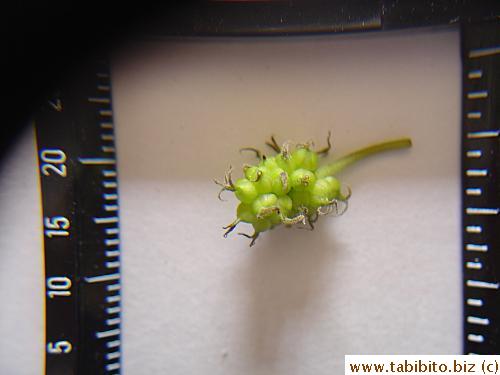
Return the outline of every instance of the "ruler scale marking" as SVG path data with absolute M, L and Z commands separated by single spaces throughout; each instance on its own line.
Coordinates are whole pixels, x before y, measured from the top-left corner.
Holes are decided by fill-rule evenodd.
M 462 81 L 462 173 L 462 200 L 463 246 L 462 250 L 463 264 L 463 352 L 478 354 L 498 354 L 500 350 L 500 269 L 498 265 L 500 261 L 498 234 L 500 230 L 500 196 L 498 192 L 500 181 L 499 155 L 500 149 L 499 145 L 500 131 L 499 127 L 500 87 L 500 23 L 492 21 L 473 24 L 464 24 L 461 35 L 464 79 Z
M 118 243 L 119 224 L 117 199 L 111 201 L 104 199 L 104 194 L 112 193 L 117 197 L 118 183 L 117 179 L 110 75 L 106 63 L 90 61 L 80 66 L 67 82 L 63 82 L 57 91 L 58 95 L 51 99 L 35 116 L 39 162 L 43 164 L 43 150 L 48 149 L 65 162 L 65 175 L 40 174 L 42 190 L 42 208 L 44 217 L 54 217 L 65 221 L 69 235 L 57 238 L 44 237 L 46 286 L 46 334 L 45 375 L 68 374 L 120 374 L 121 277 L 120 272 L 120 251 L 111 248 L 107 255 L 103 245 L 111 234 L 113 241 Z M 64 353 L 57 351 L 63 342 Z M 53 284 L 59 289 L 50 289 Z
M 492 46 L 494 47 L 489 47 L 474 49 L 469 52 L 469 58 L 477 58 L 495 55 L 500 54 L 500 46 Z
M 499 130 L 487 130 L 483 131 L 467 132 L 467 138 L 472 139 L 479 139 L 496 138 L 499 136 L 500 132 Z
M 483 301 L 480 299 L 469 298 L 466 300 L 466 304 L 470 306 L 479 307 L 483 306 Z
M 478 91 L 470 92 L 467 94 L 467 98 L 470 99 L 480 99 L 487 98 L 488 96 L 488 92 L 485 90 L 481 90 L 483 91 Z

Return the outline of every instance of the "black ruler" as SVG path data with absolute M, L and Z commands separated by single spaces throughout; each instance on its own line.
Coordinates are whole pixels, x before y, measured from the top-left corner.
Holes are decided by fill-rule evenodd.
M 46 294 L 46 374 L 120 374 L 120 257 L 117 176 L 111 98 L 110 74 L 107 63 L 103 61 L 87 61 L 71 74 L 71 80 L 60 87 L 35 116 L 35 121 L 42 195 L 45 254 Z
M 464 354 L 500 354 L 500 162 L 500 21 L 466 25 L 462 29 L 463 91 L 463 133 L 462 137 L 463 153 L 462 157 L 463 173 L 463 228 L 464 318 Z

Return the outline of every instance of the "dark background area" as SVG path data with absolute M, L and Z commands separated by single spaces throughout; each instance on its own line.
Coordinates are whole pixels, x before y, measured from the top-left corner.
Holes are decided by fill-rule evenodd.
M 0 159 L 4 156 L 9 145 L 41 104 L 50 97 L 62 79 L 71 79 L 75 66 L 95 55 L 104 55 L 112 47 L 122 46 L 129 38 L 146 35 L 166 36 L 171 35 L 222 35 L 231 36 L 254 35 L 282 35 L 312 33 L 350 32 L 424 26 L 497 19 L 500 12 L 500 2 L 496 0 L 473 1 L 469 0 L 426 1 L 370 0 L 290 1 L 212 1 L 196 2 L 184 1 L 127 3 L 123 2 L 78 3 L 58 2 L 31 4 L 26 1 L 3 6 L 2 34 L 5 58 L 3 88 L 5 92 L 3 124 L 0 128 Z

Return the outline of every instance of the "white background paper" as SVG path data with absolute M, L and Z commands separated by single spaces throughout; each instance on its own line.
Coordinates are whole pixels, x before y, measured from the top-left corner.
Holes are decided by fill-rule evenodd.
M 131 44 L 115 55 L 112 68 L 114 110 L 119 166 L 123 286 L 123 373 L 222 374 L 329 374 L 343 371 L 344 354 L 458 354 L 461 350 L 460 129 L 460 67 L 458 31 L 450 29 L 286 38 L 158 40 Z M 247 239 L 234 235 L 224 240 L 221 227 L 234 219 L 235 200 L 226 193 L 227 202 L 217 201 L 217 187 L 211 179 L 222 178 L 225 168 L 255 162 L 251 154 L 238 154 L 240 146 L 262 146 L 272 133 L 280 140 L 305 141 L 311 139 L 321 148 L 330 129 L 334 148 L 328 160 L 375 142 L 409 135 L 414 143 L 413 149 L 388 153 L 363 162 L 339 176 L 354 191 L 347 212 L 339 218 L 322 218 L 314 231 L 281 228 L 263 234 L 252 249 Z M 32 131 L 27 133 L 0 169 L 0 300 L 6 303 L 0 311 L 0 369 L 2 373 L 37 373 L 43 368 L 43 290 L 41 216 Z

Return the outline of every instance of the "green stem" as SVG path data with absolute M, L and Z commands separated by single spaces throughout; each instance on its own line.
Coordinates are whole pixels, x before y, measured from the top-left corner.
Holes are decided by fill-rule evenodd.
M 411 139 L 407 138 L 402 138 L 395 140 L 389 141 L 377 144 L 358 150 L 339 159 L 328 165 L 318 168 L 315 175 L 319 178 L 336 175 L 350 165 L 360 160 L 372 155 L 385 151 L 405 148 L 409 148 L 412 144 Z

